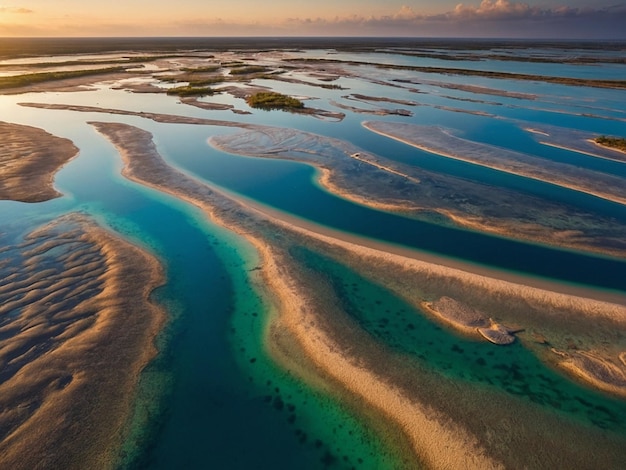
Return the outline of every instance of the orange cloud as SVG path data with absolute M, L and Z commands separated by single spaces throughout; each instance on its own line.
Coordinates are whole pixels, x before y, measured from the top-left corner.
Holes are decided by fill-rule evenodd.
M 9 7 L 0 6 L 0 13 L 8 13 L 23 14 L 27 14 L 34 13 L 34 11 L 30 9 L 27 8 Z

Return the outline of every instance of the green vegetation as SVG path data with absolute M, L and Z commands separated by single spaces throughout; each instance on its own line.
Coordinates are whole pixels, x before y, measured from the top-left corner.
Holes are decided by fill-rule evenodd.
M 187 81 L 189 81 L 189 86 L 196 87 L 203 87 L 224 82 L 226 79 L 225 77 L 220 75 L 220 76 L 211 77 L 198 79 L 191 78 Z
M 195 73 L 208 73 L 215 72 L 223 68 L 219 65 L 212 65 L 208 66 L 192 68 L 187 67 L 179 69 L 184 72 Z
M 184 86 L 172 88 L 166 91 L 168 95 L 173 95 L 182 97 L 189 96 L 209 96 L 214 94 L 214 90 L 208 87 L 199 87 L 189 85 L 191 86 Z
M 249 96 L 246 100 L 249 106 L 256 108 L 269 110 L 274 109 L 300 109 L 304 108 L 303 103 L 298 99 L 274 92 L 260 92 Z
M 88 70 L 69 71 L 49 72 L 28 74 L 6 77 L 0 77 L 0 89 L 5 89 L 21 87 L 32 85 L 45 82 L 81 77 L 120 72 L 126 71 L 126 67 L 111 67 L 107 68 Z
M 269 70 L 265 67 L 261 66 L 247 66 L 245 67 L 239 67 L 231 69 L 230 74 L 233 75 L 242 75 L 247 74 L 267 72 Z
M 177 57 L 179 57 L 174 55 L 157 55 L 153 56 L 144 56 L 128 57 L 116 59 L 100 60 L 72 60 L 60 62 L 43 62 L 23 64 L 20 66 L 31 68 L 41 68 L 62 67 L 75 66 L 98 65 L 130 64 L 150 62 L 162 59 Z M 15 68 L 15 64 L 0 64 L 0 68 Z
M 626 152 L 626 138 L 611 137 L 602 135 L 596 138 L 595 141 L 597 144 L 608 147 L 617 149 Z

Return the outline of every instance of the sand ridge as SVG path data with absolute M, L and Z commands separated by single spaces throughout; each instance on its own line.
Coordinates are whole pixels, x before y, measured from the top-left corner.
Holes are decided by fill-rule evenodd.
M 625 228 L 612 219 L 566 208 L 547 199 L 531 197 L 522 193 L 500 189 L 496 205 L 493 199 L 494 193 L 491 187 L 393 162 L 371 154 L 338 139 L 328 139 L 314 134 L 285 129 L 239 122 L 77 105 L 38 103 L 19 103 L 23 106 L 55 110 L 67 110 L 81 112 L 96 112 L 119 115 L 137 116 L 163 123 L 219 126 L 243 128 L 251 134 L 239 134 L 226 138 L 213 137 L 208 142 L 221 150 L 249 156 L 286 159 L 312 164 L 321 171 L 320 184 L 328 190 L 354 202 L 378 209 L 387 210 L 420 219 L 447 219 L 447 223 L 466 228 L 519 239 L 624 257 L 626 252 Z M 246 139 L 253 135 L 265 139 L 266 143 L 261 150 L 256 139 L 254 150 L 245 151 Z M 359 159 L 369 161 L 370 171 L 363 171 L 349 155 L 359 153 Z M 279 140 L 283 137 L 294 145 L 294 138 L 302 140 L 291 153 Z M 311 148 L 316 141 L 323 145 L 323 153 Z M 238 149 L 232 148 L 233 138 L 245 146 Z
M 4 122 L 0 122 L 0 140 L 2 144 L 0 148 L 0 199 L 7 199 L 25 202 L 41 202 L 61 196 L 53 187 L 54 174 L 64 165 L 78 154 L 78 149 L 70 140 L 58 137 L 38 128 Z
M 5 340 L 0 351 L 3 381 L 0 385 L 0 452 L 2 463 L 8 468 L 113 468 L 122 437 L 121 430 L 129 411 L 134 387 L 141 370 L 156 353 L 153 342 L 164 321 L 164 312 L 148 300 L 150 292 L 164 281 L 164 274 L 155 258 L 100 227 L 84 215 L 71 214 L 32 232 L 22 245 L 9 251 L 14 260 L 23 264 L 20 274 L 8 282 L 0 292 L 4 322 L 0 326 L 1 333 L 11 333 L 11 340 Z M 19 313 L 7 317 L 6 311 Z
M 339 336 L 317 323 L 324 317 L 324 310 L 318 308 L 306 285 L 298 282 L 296 269 L 287 255 L 281 251 L 282 235 L 296 238 L 302 243 L 323 246 L 342 260 L 356 263 L 355 268 L 389 266 L 409 283 L 413 279 L 429 279 L 444 289 L 464 289 L 476 298 L 491 297 L 520 305 L 531 305 L 549 318 L 550 312 L 575 312 L 578 317 L 594 322 L 599 320 L 623 326 L 626 322 L 626 306 L 530 287 L 469 272 L 361 245 L 356 237 L 345 240 L 315 231 L 309 226 L 301 226 L 241 199 L 237 201 L 225 193 L 168 166 L 158 154 L 150 133 L 126 124 L 110 123 L 92 123 L 96 128 L 115 144 L 126 163 L 124 172 L 129 178 L 187 201 L 199 207 L 217 222 L 243 236 L 254 245 L 262 256 L 261 273 L 277 301 L 278 311 L 274 325 L 288 332 L 292 340 L 317 367 L 351 393 L 390 419 L 403 433 L 421 460 L 436 468 L 447 465 L 451 468 L 500 468 L 500 460 L 489 456 L 496 450 L 485 447 L 490 439 L 484 437 L 480 440 L 467 431 L 471 427 L 469 422 L 462 426 L 453 422 L 421 400 L 419 393 L 406 395 L 407 388 L 397 386 L 356 362 L 344 343 L 338 341 Z M 408 300 L 417 301 L 399 287 L 391 285 L 401 295 L 407 295 Z M 453 450 L 448 456 L 441 452 L 442 444 Z M 509 408 L 502 402 L 502 410 Z M 266 239 L 263 233 L 273 235 Z
M 425 151 L 446 157 L 463 161 L 553 184 L 592 195 L 621 204 L 626 204 L 626 194 L 624 190 L 624 179 L 588 170 L 582 173 L 573 165 L 558 163 L 513 151 L 471 141 L 454 136 L 447 129 L 407 124 L 367 121 L 362 124 L 368 130 Z

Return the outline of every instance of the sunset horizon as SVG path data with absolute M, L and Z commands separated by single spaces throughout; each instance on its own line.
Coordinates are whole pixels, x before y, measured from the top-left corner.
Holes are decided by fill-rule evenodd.
M 268 2 L 261 7 L 250 0 L 237 0 L 226 5 L 186 0 L 177 3 L 175 7 L 165 1 L 147 3 L 143 0 L 134 0 L 120 5 L 82 4 L 72 0 L 66 1 L 62 10 L 42 0 L 12 1 L 0 6 L 0 37 L 420 37 L 576 39 L 626 39 L 626 3 L 548 0 L 521 2 L 506 0 L 486 0 L 461 3 L 455 0 L 442 2 L 416 1 L 409 2 L 349 1 L 337 5 L 325 0 L 311 4 L 301 2 L 291 3 L 280 0 Z

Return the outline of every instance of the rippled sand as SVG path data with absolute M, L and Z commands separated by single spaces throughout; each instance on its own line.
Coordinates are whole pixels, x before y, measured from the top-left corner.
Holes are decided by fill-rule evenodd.
M 54 136 L 39 128 L 3 122 L 0 123 L 0 199 L 6 199 L 25 202 L 41 202 L 61 196 L 53 187 L 54 174 L 66 163 L 78 154 L 78 148 L 69 140 Z
M 150 292 L 164 281 L 159 263 L 152 256 L 101 228 L 83 215 L 69 215 L 33 232 L 20 244 L 8 247 L 1 256 L 19 269 L 0 283 L 0 335 L 4 338 L 0 352 L 0 453 L 3 468 L 23 469 L 46 468 L 112 468 L 114 456 L 122 439 L 121 428 L 126 418 L 139 372 L 155 354 L 153 341 L 164 319 L 163 311 L 147 300 Z

